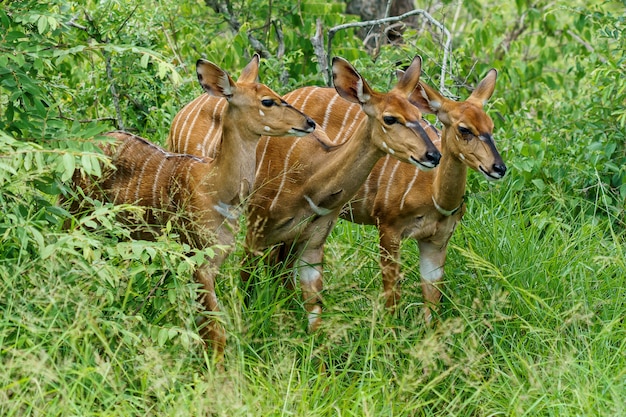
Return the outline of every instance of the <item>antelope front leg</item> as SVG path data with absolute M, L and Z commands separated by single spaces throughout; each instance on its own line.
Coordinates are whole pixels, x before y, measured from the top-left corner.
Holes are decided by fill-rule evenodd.
M 437 310 L 441 296 L 441 292 L 439 288 L 443 275 L 447 245 L 440 247 L 428 242 L 419 241 L 420 261 L 420 270 L 421 280 L 424 302 L 424 316 L 426 323 L 430 324 L 432 320 L 432 312 Z
M 401 238 L 391 231 L 379 225 L 380 261 L 383 279 L 383 283 L 385 302 L 386 306 L 392 314 L 395 313 L 396 307 L 400 297 L 400 293 L 399 282 L 402 276 L 401 274 L 399 261 L 400 255 Z
M 215 290 L 215 278 L 217 269 L 211 270 L 218 267 L 208 262 L 206 262 L 194 272 L 194 277 L 198 283 L 202 285 L 204 292 L 199 296 L 199 300 L 207 312 L 219 312 L 219 305 Z M 223 359 L 226 337 L 225 331 L 221 323 L 214 317 L 201 319 L 204 326 L 201 327 L 200 334 L 207 344 L 211 344 L 213 351 L 213 356 L 215 360 L 219 362 Z
M 299 279 L 305 308 L 308 315 L 308 328 L 309 332 L 315 331 L 321 323 L 321 314 L 322 310 L 321 301 L 321 294 L 323 287 L 322 272 L 323 246 L 313 249 L 306 248 L 296 262 L 294 276 Z

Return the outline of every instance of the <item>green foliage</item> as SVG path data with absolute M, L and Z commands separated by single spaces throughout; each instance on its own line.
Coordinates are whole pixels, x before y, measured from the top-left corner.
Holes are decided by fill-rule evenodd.
M 76 169 L 97 177 L 107 160 L 93 143 L 98 134 L 122 126 L 162 144 L 176 111 L 201 92 L 194 73 L 195 60 L 205 56 L 236 75 L 255 51 L 251 38 L 263 44 L 262 80 L 281 94 L 299 86 L 324 83 L 310 41 L 318 17 L 326 28 L 357 20 L 343 13 L 344 2 L 261 0 L 229 1 L 230 17 L 215 11 L 204 1 L 4 1 L 0 10 L 0 354 L 0 415 L 440 415 L 443 410 L 450 415 L 624 415 L 626 337 L 624 323 L 626 156 L 625 16 L 620 2 L 549 2 L 472 0 L 463 2 L 438 2 L 432 16 L 453 32 L 451 55 L 442 81 L 443 36 L 431 25 L 405 31 L 402 45 L 383 45 L 373 57 L 351 29 L 336 33 L 332 53 L 348 58 L 377 89 L 394 85 L 393 71 L 419 54 L 424 57 L 423 80 L 462 100 L 490 67 L 499 70 L 496 92 L 487 107 L 494 120 L 496 137 L 509 169 L 505 179 L 494 185 L 471 173 L 469 181 L 468 214 L 453 239 L 447 262 L 445 298 L 435 328 L 427 328 L 422 322 L 417 250 L 413 241 L 403 244 L 403 301 L 397 317 L 390 317 L 381 304 L 376 230 L 340 222 L 332 234 L 326 253 L 324 325 L 316 335 L 307 334 L 300 296 L 280 283 L 291 271 L 255 271 L 252 302 L 245 307 L 239 281 L 240 247 L 220 273 L 219 294 L 228 335 L 225 373 L 215 373 L 196 329 L 198 287 L 190 272 L 212 250 L 193 252 L 168 232 L 155 242 L 133 241 L 116 214 L 137 208 L 95 202 L 93 211 L 73 219 L 57 201 Z

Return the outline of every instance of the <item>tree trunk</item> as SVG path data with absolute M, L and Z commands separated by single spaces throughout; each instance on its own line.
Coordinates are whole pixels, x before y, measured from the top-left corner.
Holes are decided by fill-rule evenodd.
M 362 21 L 374 20 L 390 16 L 396 16 L 414 10 L 413 0 L 391 0 L 391 5 L 388 16 L 384 16 L 387 9 L 388 1 L 382 0 L 348 0 L 347 3 L 346 13 L 351 14 L 359 15 Z M 415 23 L 415 16 L 408 18 L 405 22 L 400 22 L 389 27 L 383 25 L 379 25 L 363 29 L 359 31 L 359 35 L 364 41 L 369 48 L 376 49 L 385 43 L 401 43 L 405 24 L 411 25 Z

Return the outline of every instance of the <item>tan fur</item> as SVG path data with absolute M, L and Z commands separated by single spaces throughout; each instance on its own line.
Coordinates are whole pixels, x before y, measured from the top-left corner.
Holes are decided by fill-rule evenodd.
M 394 309 L 400 297 L 399 282 L 402 276 L 400 269 L 400 245 L 403 238 L 417 239 L 420 251 L 420 265 L 425 304 L 425 317 L 428 322 L 431 318 L 431 307 L 436 307 L 440 298 L 439 284 L 442 278 L 448 242 L 464 212 L 463 198 L 468 167 L 484 174 L 488 179 L 497 180 L 503 176 L 506 168 L 492 140 L 493 123 L 482 108 L 483 104 L 492 95 L 497 73 L 492 69 L 466 102 L 457 102 L 446 99 L 422 82 L 409 99 L 425 113 L 435 113 L 443 124 L 443 131 L 439 132 L 424 119 L 421 124 L 442 153 L 441 164 L 430 172 L 418 172 L 415 167 L 387 156 L 378 162 L 363 185 L 341 213 L 341 218 L 362 224 L 376 225 L 379 230 L 382 271 L 386 304 L 390 309 Z M 355 109 L 344 121 L 337 118 L 331 104 L 338 97 L 332 90 L 306 87 L 285 95 L 285 98 L 314 118 L 334 143 L 344 143 L 348 138 L 344 133 L 347 125 L 366 118 L 366 114 Z M 459 126 L 464 126 L 474 132 L 470 136 L 457 139 Z M 444 211 L 456 211 L 451 215 L 444 215 L 436 209 L 433 198 Z M 478 135 L 489 135 L 487 140 L 478 139 Z
M 151 237 L 176 212 L 177 232 L 195 248 L 203 248 L 210 244 L 219 244 L 223 249 L 194 272 L 195 279 L 204 286 L 201 301 L 208 312 L 219 312 L 215 286 L 216 272 L 234 244 L 234 235 L 237 231 L 238 213 L 253 181 L 255 169 L 255 149 L 261 134 L 276 135 L 303 135 L 313 131 L 315 123 L 301 112 L 290 106 L 268 87 L 257 82 L 259 58 L 256 54 L 243 71 L 236 84 L 225 71 L 207 61 L 199 60 L 197 64 L 198 79 L 205 91 L 224 100 L 205 100 L 205 109 L 211 114 L 220 114 L 221 124 L 214 129 L 215 135 L 212 139 L 221 145 L 214 159 L 169 153 L 139 137 L 121 132 L 111 134 L 119 143 L 105 149 L 117 170 L 106 173 L 102 182 L 96 185 L 83 178 L 76 178 L 77 183 L 96 197 L 117 203 L 131 203 L 146 207 L 146 221 L 157 227 L 140 231 L 142 237 Z M 215 358 L 221 359 L 225 342 L 225 329 L 211 316 L 202 331 L 205 339 L 213 345 Z M 204 127 L 211 125 L 206 115 L 200 114 L 199 119 Z M 214 112 L 207 107 L 209 102 L 221 107 Z
M 329 120 L 344 121 L 346 112 L 355 103 L 367 116 L 352 128 L 350 139 L 335 147 L 320 129 L 305 137 L 279 140 L 262 138 L 257 149 L 258 168 L 254 188 L 248 207 L 246 249 L 253 255 L 276 244 L 291 249 L 295 259 L 295 273 L 299 280 L 306 309 L 309 315 L 309 328 L 314 331 L 321 322 L 322 261 L 324 243 L 345 203 L 355 194 L 374 166 L 386 153 L 393 152 L 395 157 L 428 170 L 439 163 L 439 153 L 424 132 L 420 132 L 411 126 L 420 122 L 422 113 L 407 100 L 419 81 L 421 59 L 417 56 L 412 65 L 393 90 L 387 93 L 376 93 L 346 61 L 337 58 L 332 62 L 335 89 L 341 97 L 333 102 L 333 110 L 328 114 Z M 286 251 L 277 251 L 278 261 L 285 260 Z M 312 108 L 319 105 L 321 101 L 311 103 Z M 319 89 L 327 96 L 330 90 Z

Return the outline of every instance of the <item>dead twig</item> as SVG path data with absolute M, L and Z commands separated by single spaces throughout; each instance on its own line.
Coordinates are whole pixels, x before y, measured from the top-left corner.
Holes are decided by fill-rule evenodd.
M 321 69 L 326 75 L 327 85 L 329 85 L 328 80 L 332 79 L 331 69 L 327 66 L 331 59 L 332 49 L 332 41 L 335 34 L 341 30 L 352 28 L 358 28 L 367 27 L 401 21 L 411 16 L 420 15 L 424 17 L 428 22 L 439 29 L 445 36 L 443 56 L 441 66 L 440 89 L 446 95 L 445 81 L 448 64 L 451 54 L 451 44 L 452 40 L 451 35 L 447 28 L 433 17 L 427 11 L 420 9 L 416 9 L 400 15 L 367 21 L 347 23 L 333 27 L 328 32 L 327 49 L 325 55 L 325 60 L 320 59 L 322 51 L 314 45 L 314 49 L 321 67 L 324 60 L 326 64 Z M 315 38 L 317 43 L 318 36 L 317 32 Z
M 316 31 L 314 36 L 310 38 L 310 40 L 313 46 L 315 55 L 316 55 L 320 69 L 326 85 L 330 85 L 330 81 L 329 76 L 330 73 L 326 56 L 327 56 L 324 49 L 323 28 L 322 20 L 319 17 L 316 21 Z

